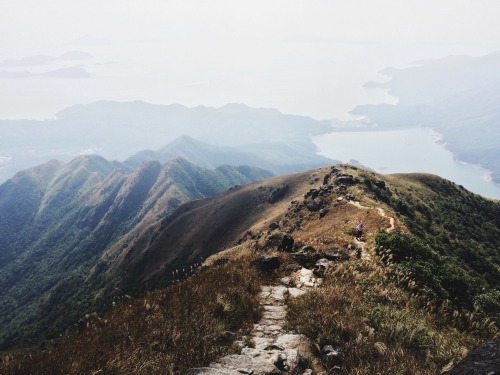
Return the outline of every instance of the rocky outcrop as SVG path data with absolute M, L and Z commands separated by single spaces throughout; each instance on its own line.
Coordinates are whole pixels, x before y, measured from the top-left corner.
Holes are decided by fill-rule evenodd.
M 322 252 L 323 257 L 329 260 L 334 261 L 342 261 L 349 260 L 350 255 L 346 252 L 338 249 L 333 248 L 331 249 L 327 249 L 323 251 Z
M 260 256 L 253 261 L 251 263 L 251 267 L 252 266 L 259 271 L 265 273 L 269 273 L 279 268 L 280 266 L 280 261 L 279 257 L 267 254 L 265 254 Z
M 288 233 L 285 233 L 282 238 L 280 245 L 278 246 L 278 250 L 281 250 L 289 252 L 293 250 L 294 242 L 295 242 L 293 237 Z
M 271 192 L 271 196 L 269 199 L 269 203 L 274 203 L 278 201 L 285 196 L 286 192 L 288 191 L 289 187 L 288 185 L 283 185 L 276 188 L 276 189 Z
M 445 373 L 447 375 L 500 375 L 500 340 L 488 341 L 471 350 L 464 359 L 460 362 L 451 370 Z
M 322 350 L 322 362 L 326 369 L 333 372 L 337 372 L 341 370 L 343 364 L 344 358 L 343 354 L 339 349 L 335 349 L 332 345 L 325 345 Z

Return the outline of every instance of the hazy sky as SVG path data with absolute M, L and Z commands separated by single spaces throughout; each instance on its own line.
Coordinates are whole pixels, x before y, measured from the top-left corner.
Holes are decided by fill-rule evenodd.
M 403 67 L 414 60 L 456 54 L 480 55 L 500 50 L 500 0 L 311 0 L 247 1 L 229 0 L 179 1 L 157 0 L 0 0 L 0 118 L 47 118 L 69 105 L 104 99 L 119 100 L 143 100 L 159 104 L 181 103 L 189 106 L 202 105 L 219 106 L 229 102 L 240 102 L 259 107 L 275 107 L 284 112 L 308 115 L 318 118 L 342 116 L 356 104 L 392 100 L 382 93 L 360 88 L 363 82 L 377 78 L 377 71 L 388 65 Z M 81 51 L 88 55 L 65 57 L 67 51 Z M 43 62 L 26 57 L 48 55 Z

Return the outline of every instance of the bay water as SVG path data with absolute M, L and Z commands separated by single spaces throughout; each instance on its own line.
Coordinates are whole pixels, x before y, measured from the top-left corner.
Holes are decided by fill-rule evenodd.
M 397 173 L 432 173 L 452 181 L 475 193 L 491 198 L 500 199 L 500 185 L 491 182 L 491 175 L 489 171 L 483 168 L 456 160 L 452 152 L 448 150 L 442 142 L 440 134 L 429 128 L 417 127 L 392 130 L 366 130 L 362 129 L 335 131 L 331 133 L 314 137 L 313 141 L 318 149 L 318 153 L 327 157 L 345 162 L 356 161 L 378 173 L 386 174 Z

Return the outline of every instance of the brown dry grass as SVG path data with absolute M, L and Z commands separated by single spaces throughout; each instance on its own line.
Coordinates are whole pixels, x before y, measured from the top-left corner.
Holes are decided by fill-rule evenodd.
M 0 364 L 0 373 L 7 375 L 20 374 L 156 374 L 182 374 L 190 367 L 205 365 L 211 361 L 234 350 L 230 344 L 212 344 L 203 337 L 228 330 L 242 333 L 248 330 L 260 315 L 257 297 L 263 278 L 247 265 L 251 258 L 247 256 L 222 266 L 208 269 L 175 286 L 149 293 L 139 299 L 127 300 L 102 317 L 90 321 L 84 331 L 79 334 L 72 334 L 48 344 L 44 350 L 31 349 L 3 354 Z
M 392 269 L 377 262 L 361 260 L 340 264 L 329 275 L 321 288 L 290 302 L 289 321 L 290 327 L 306 335 L 317 343 L 319 347 L 329 344 L 341 349 L 345 358 L 342 374 L 370 375 L 375 374 L 418 374 L 427 375 L 440 373 L 441 369 L 451 363 L 455 363 L 465 355 L 467 348 L 494 334 L 485 327 L 480 330 L 460 330 L 455 322 L 448 320 L 430 305 L 426 308 L 422 308 L 422 300 L 399 288 L 392 278 L 394 274 Z

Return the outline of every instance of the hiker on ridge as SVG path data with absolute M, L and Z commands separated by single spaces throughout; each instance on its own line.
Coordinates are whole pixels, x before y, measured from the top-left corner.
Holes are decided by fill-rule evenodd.
M 357 240 L 361 240 L 365 226 L 362 221 L 356 227 L 357 232 L 356 237 Z

